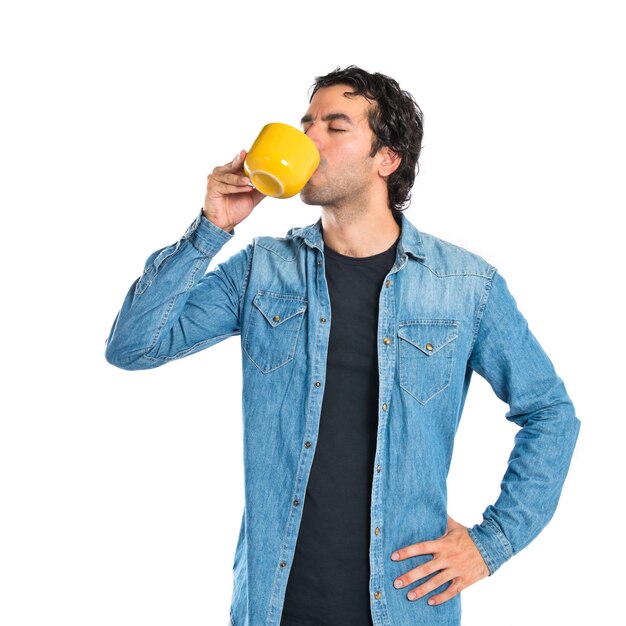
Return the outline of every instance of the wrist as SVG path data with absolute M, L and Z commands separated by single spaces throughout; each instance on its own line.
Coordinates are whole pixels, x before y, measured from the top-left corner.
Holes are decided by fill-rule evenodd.
M 230 223 L 226 223 L 224 220 L 220 220 L 214 217 L 209 215 L 204 209 L 202 215 L 209 221 L 214 225 L 228 233 L 232 232 L 235 228 L 235 224 Z

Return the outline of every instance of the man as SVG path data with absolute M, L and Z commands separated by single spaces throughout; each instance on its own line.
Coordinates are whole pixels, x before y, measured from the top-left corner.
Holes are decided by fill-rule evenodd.
M 245 506 L 235 557 L 231 622 L 237 626 L 456 625 L 460 623 L 460 591 L 490 574 L 537 535 L 554 513 L 580 426 L 561 380 L 532 334 L 497 270 L 478 256 L 419 231 L 401 214 L 414 180 L 422 139 L 422 114 L 412 97 L 391 78 L 352 67 L 317 78 L 302 127 L 319 149 L 322 161 L 301 194 L 303 202 L 322 206 L 318 223 L 290 230 L 285 238 L 261 237 L 205 275 L 210 260 L 263 198 L 242 173 L 245 151 L 209 175 L 203 211 L 178 243 L 154 253 L 128 294 L 108 339 L 106 355 L 111 363 L 127 369 L 152 368 L 202 349 L 234 335 L 242 336 Z M 447 516 L 446 481 L 455 434 L 473 370 L 485 377 L 510 408 L 506 417 L 520 426 L 497 502 L 486 509 L 482 522 L 468 529 Z

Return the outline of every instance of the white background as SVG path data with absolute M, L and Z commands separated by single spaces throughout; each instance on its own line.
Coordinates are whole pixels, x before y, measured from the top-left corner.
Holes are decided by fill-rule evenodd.
M 624 387 L 623 228 L 617 226 L 625 207 L 624 26 L 617 2 L 416 2 L 409 13 L 397 3 L 345 2 L 121 2 L 6 2 L 0 12 L 1 91 L 2 379 L 0 437 L 0 623 L 4 625 L 225 625 L 232 586 L 232 559 L 243 506 L 240 397 L 240 352 L 237 338 L 158 370 L 130 373 L 114 369 L 103 360 L 104 341 L 125 293 L 151 252 L 178 239 L 201 207 L 207 173 L 249 146 L 263 124 L 277 120 L 298 125 L 313 77 L 352 63 L 394 76 L 416 99 L 425 113 L 424 148 L 408 218 L 421 229 L 475 251 L 499 268 L 566 385 L 583 423 L 579 443 L 556 516 L 539 538 L 496 573 L 463 593 L 464 626 L 501 626 L 624 623 L 621 597 L 624 554 L 619 506 L 623 503 Z M 459 432 L 450 478 L 450 515 L 471 526 L 496 496 L 516 428 L 504 419 L 505 408 L 481 379 L 475 376 Z M 218 255 L 218 263 L 261 234 L 278 235 L 316 220 L 319 210 L 294 200 L 265 200 Z

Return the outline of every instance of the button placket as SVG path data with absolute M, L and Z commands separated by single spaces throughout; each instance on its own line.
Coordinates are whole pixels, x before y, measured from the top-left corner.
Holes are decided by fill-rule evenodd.
M 390 289 L 394 283 L 389 277 L 384 283 L 379 314 L 380 330 L 379 340 L 384 350 L 381 354 L 383 365 L 380 376 L 380 384 L 379 409 L 381 422 L 385 423 L 389 417 L 389 410 L 394 372 L 397 342 L 392 340 L 395 336 L 395 309 L 394 292 Z M 374 585 L 373 600 L 382 601 L 382 587 L 384 579 L 384 564 L 382 536 L 383 517 L 379 502 L 381 501 L 383 485 L 382 480 L 382 463 L 376 463 L 373 484 L 373 496 L 378 504 L 372 509 L 372 531 L 377 547 L 372 565 L 372 584 Z M 379 460 L 385 458 L 385 449 L 388 444 L 384 429 L 379 423 L 380 441 L 377 442 L 377 456 Z

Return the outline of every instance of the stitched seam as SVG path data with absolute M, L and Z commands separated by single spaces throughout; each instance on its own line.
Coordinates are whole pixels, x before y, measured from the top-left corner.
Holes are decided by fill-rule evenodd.
M 192 271 L 186 285 L 185 293 L 191 289 L 194 285 L 196 281 L 196 276 L 200 268 L 204 266 L 204 259 L 201 259 L 196 262 L 195 266 Z
M 173 308 L 178 296 L 174 296 L 176 297 L 171 298 L 166 307 L 163 313 L 159 324 L 145 352 L 144 356 L 154 348 L 160 336 L 162 331 L 166 324 L 172 309 Z
M 296 300 L 302 302 L 307 303 L 307 299 L 305 296 L 301 296 L 293 294 L 283 294 L 276 292 L 269 291 L 263 290 L 257 291 L 257 295 L 268 295 L 275 298 L 285 300 Z
M 206 340 L 199 342 L 188 348 L 173 355 L 160 356 L 156 357 L 152 356 L 144 355 L 147 360 L 154 362 L 166 362 L 178 359 L 197 351 L 202 347 L 208 347 L 232 336 L 235 336 L 239 333 L 235 332 L 222 335 Z
M 296 260 L 299 250 L 304 244 L 304 241 L 301 241 L 297 246 L 296 250 L 293 251 L 293 255 L 289 257 L 284 256 L 274 249 L 260 241 L 255 241 L 256 245 L 274 254 L 284 260 L 288 262 L 292 262 Z M 278 240 L 287 242 L 288 240 L 281 238 Z
M 224 234 L 210 230 L 212 234 L 218 238 L 217 242 L 205 238 L 199 233 L 197 227 L 189 236 L 187 239 L 192 245 L 195 248 L 204 255 L 208 257 L 212 257 L 234 236 L 229 233 L 224 232 Z M 215 229 L 219 229 L 219 227 L 212 225 Z
M 482 299 L 477 309 L 476 316 L 474 323 L 473 335 L 471 344 L 469 347 L 467 361 L 470 358 L 476 341 L 479 329 L 489 298 L 494 279 L 497 274 L 497 270 L 493 268 L 492 275 L 486 283 Z
M 159 325 L 156 330 L 149 345 L 144 354 L 145 358 L 149 358 L 146 354 L 153 349 L 157 343 L 173 309 L 176 302 L 181 294 L 179 294 L 170 299 L 161 318 Z M 187 282 L 185 290 L 183 293 L 187 293 L 194 283 L 194 278 L 200 267 L 204 264 L 204 260 L 200 259 L 196 263 Z
M 247 290 L 250 276 L 255 249 L 254 245 L 250 247 L 249 257 L 245 275 L 241 291 L 240 292 L 238 301 L 239 319 L 242 320 L 243 304 L 244 296 Z
M 449 326 L 453 326 L 458 327 L 458 321 L 449 319 L 410 319 L 399 322 L 399 328 L 408 325 L 426 325 Z
M 489 273 L 486 274 L 477 272 L 460 272 L 441 273 L 434 269 L 426 263 L 422 262 L 421 264 L 433 274 L 439 278 L 452 277 L 467 277 L 490 278 Z
M 499 542 L 503 548 L 508 559 L 513 556 L 513 550 L 512 546 L 500 528 L 495 523 L 488 519 L 484 522 L 492 527 Z
M 469 529 L 468 531 L 471 537 L 478 549 L 481 555 L 485 561 L 487 565 L 491 575 L 495 571 L 496 567 L 494 562 L 486 551 L 480 540 L 478 538 L 473 531 L 473 529 Z

